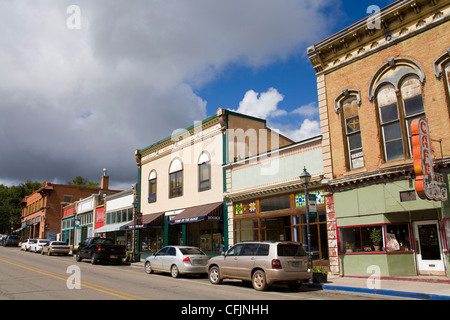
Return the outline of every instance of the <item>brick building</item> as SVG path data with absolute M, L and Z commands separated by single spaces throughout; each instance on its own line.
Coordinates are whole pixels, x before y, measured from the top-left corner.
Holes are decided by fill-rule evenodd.
M 102 179 L 101 188 L 85 188 L 72 185 L 64 185 L 47 182 L 40 188 L 28 196 L 24 198 L 22 202 L 21 233 L 22 239 L 33 238 L 51 239 L 56 237 L 56 234 L 61 233 L 62 211 L 61 203 L 71 203 L 90 196 L 93 194 L 108 190 L 108 177 L 103 175 Z
M 449 94 L 450 60 L 449 36 L 450 1 L 420 0 L 401 0 L 393 3 L 385 8 L 308 48 L 308 55 L 316 72 L 321 126 L 324 169 L 328 192 L 326 196 L 328 218 L 334 219 L 336 227 L 328 235 L 335 239 L 334 246 L 330 246 L 330 261 L 333 270 L 343 275 L 369 276 L 376 265 L 379 276 L 396 276 L 424 274 L 449 275 L 450 206 L 448 200 L 448 182 L 450 158 L 450 103 Z M 420 178 L 418 168 L 413 164 L 415 147 L 410 124 L 420 117 L 428 120 L 432 167 L 438 173 L 429 177 L 443 192 L 438 200 L 423 198 L 415 187 Z M 419 147 L 417 155 L 422 155 Z

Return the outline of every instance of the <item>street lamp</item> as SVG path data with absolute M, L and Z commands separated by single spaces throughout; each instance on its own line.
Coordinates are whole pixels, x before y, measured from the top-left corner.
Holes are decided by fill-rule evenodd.
M 311 179 L 311 175 L 306 171 L 306 167 L 305 166 L 303 172 L 299 175 L 300 181 L 304 184 L 305 192 L 305 199 L 306 215 L 307 235 L 308 256 L 309 260 L 311 264 L 311 269 L 312 267 L 311 244 L 310 224 L 309 219 L 309 205 L 308 201 L 309 199 L 308 190 L 307 186 Z
M 135 262 L 136 244 L 136 218 L 138 202 L 135 198 L 132 203 L 133 209 L 133 233 L 132 254 L 132 262 Z

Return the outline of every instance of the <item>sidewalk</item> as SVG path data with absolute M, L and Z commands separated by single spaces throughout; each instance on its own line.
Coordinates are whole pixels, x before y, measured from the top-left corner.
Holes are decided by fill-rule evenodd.
M 323 290 L 343 291 L 393 296 L 415 299 L 430 300 L 450 300 L 450 279 L 445 277 L 424 276 L 410 277 L 403 277 L 374 279 L 355 277 L 342 277 L 335 275 L 328 275 L 327 283 L 319 284 L 309 284 L 308 286 L 312 288 L 319 288 Z

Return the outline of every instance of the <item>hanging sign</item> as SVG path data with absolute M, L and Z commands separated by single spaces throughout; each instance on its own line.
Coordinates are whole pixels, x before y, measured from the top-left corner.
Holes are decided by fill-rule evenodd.
M 428 122 L 426 118 L 421 118 L 419 119 L 414 119 L 411 123 L 412 140 L 414 164 L 414 169 L 416 177 L 415 184 L 416 191 L 420 198 L 427 200 L 443 201 L 447 200 L 447 188 L 442 174 L 434 171 L 431 146 L 431 141 L 429 131 Z

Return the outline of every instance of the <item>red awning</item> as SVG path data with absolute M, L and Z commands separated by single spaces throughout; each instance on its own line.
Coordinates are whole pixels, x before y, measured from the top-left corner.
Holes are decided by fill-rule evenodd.
M 140 228 L 145 228 L 151 226 L 155 226 L 160 225 L 160 226 L 164 225 L 164 212 L 160 212 L 160 213 L 147 214 L 142 216 L 142 225 L 138 225 L 135 227 Z M 134 227 L 134 221 L 131 221 L 131 222 L 125 225 L 125 229 L 133 229 Z
M 194 222 L 205 220 L 219 220 L 223 217 L 222 202 L 215 203 L 193 207 L 187 208 L 180 213 L 176 215 L 170 217 L 169 224 L 176 224 Z

